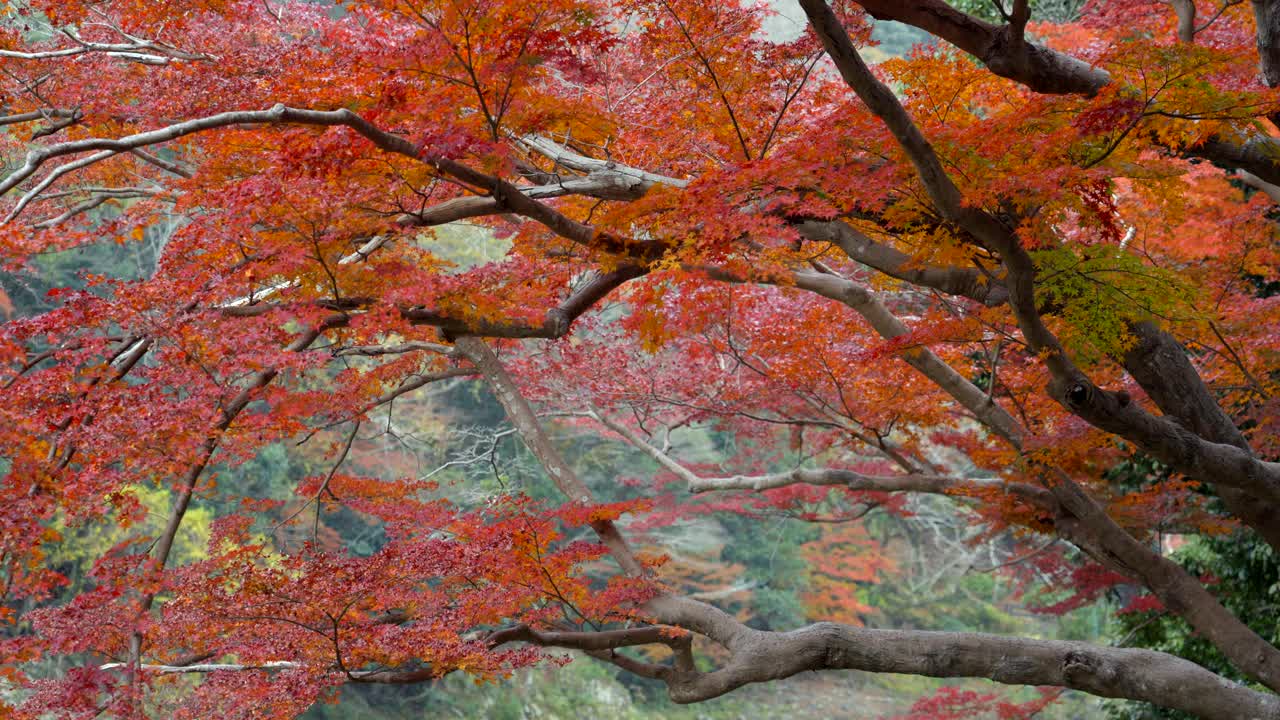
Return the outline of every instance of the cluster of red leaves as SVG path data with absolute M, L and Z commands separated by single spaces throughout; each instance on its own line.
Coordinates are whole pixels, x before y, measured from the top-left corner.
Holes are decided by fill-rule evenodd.
M 442 500 L 414 502 L 391 483 L 361 479 L 366 491 L 359 496 L 357 482 L 344 482 L 340 488 L 350 505 L 383 520 L 388 542 L 368 557 L 310 547 L 297 554 L 279 554 L 255 528 L 254 517 L 233 514 L 216 521 L 205 558 L 159 575 L 143 555 L 118 553 L 95 567 L 92 588 L 66 604 L 28 613 L 37 635 L 9 651 L 114 658 L 128 658 L 130 642 L 138 642 L 161 663 L 183 657 L 231 657 L 238 664 L 266 669 L 219 674 L 169 712 L 199 718 L 213 707 L 240 712 L 261 702 L 283 702 L 278 715 L 297 714 L 327 689 L 378 670 L 410 670 L 429 678 L 460 670 L 484 678 L 498 678 L 548 657 L 532 646 L 491 647 L 486 632 L 513 622 L 543 628 L 567 614 L 599 628 L 625 619 L 656 590 L 647 580 L 619 578 L 601 582 L 583 571 L 605 553 L 602 545 L 565 539 L 566 530 L 637 509 L 635 503 L 546 509 L 519 497 L 501 497 L 480 510 L 464 512 Z M 98 697 L 123 680 L 94 663 L 55 680 L 30 680 L 31 696 L 17 711 L 33 718 L 76 697 Z M 158 617 L 139 613 L 139 593 L 158 593 L 167 598 Z M 172 699 L 157 687 L 148 702 Z M 164 684 L 163 676 L 146 674 L 147 682 Z M 244 693 L 227 694 L 228 687 L 243 687 Z
M 1030 720 L 1058 699 L 1062 691 L 1057 688 L 1039 688 L 1040 697 L 1022 702 L 1014 702 L 997 693 L 982 693 L 950 687 L 942 687 L 932 695 L 922 698 L 915 703 L 908 714 L 896 716 L 891 720 L 976 720 L 980 719 L 1001 720 Z

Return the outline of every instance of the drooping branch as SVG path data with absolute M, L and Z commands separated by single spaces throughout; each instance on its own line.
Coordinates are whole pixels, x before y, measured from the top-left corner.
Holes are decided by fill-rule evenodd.
M 838 486 L 857 491 L 903 492 L 949 495 L 977 490 L 1012 493 L 1046 510 L 1052 510 L 1055 504 L 1047 490 L 1027 483 L 1009 483 L 996 479 L 960 478 L 941 475 L 913 474 L 893 476 L 872 476 L 844 469 L 826 468 L 800 468 L 783 472 L 752 476 L 703 477 L 686 468 L 665 452 L 647 441 L 628 427 L 597 411 L 590 411 L 590 416 L 648 455 L 665 468 L 685 481 L 690 492 L 695 493 L 718 491 L 743 490 L 756 492 L 799 484 L 822 486 Z
M 553 483 L 572 501 L 589 503 L 593 500 L 591 491 L 565 460 L 546 432 L 538 418 L 499 359 L 482 339 L 474 337 L 461 337 L 456 342 L 457 349 L 472 362 L 483 376 L 523 441 L 545 469 Z M 612 520 L 603 519 L 590 522 L 592 528 L 625 572 L 638 577 L 645 574 L 645 570 Z

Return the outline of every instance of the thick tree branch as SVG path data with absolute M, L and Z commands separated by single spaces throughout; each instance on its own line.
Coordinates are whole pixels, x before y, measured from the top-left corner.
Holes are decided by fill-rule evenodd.
M 844 222 L 806 220 L 795 225 L 796 230 L 808 240 L 836 244 L 850 258 L 890 276 L 918 286 L 933 288 L 947 294 L 967 297 L 988 306 L 1002 305 L 1007 299 L 1007 291 L 1001 282 L 985 275 L 975 268 L 922 266 L 907 255 L 890 246 L 878 242 Z
M 1249 453 L 1250 448 L 1246 439 L 1212 396 L 1179 342 L 1150 321 L 1131 325 L 1131 331 L 1139 341 L 1123 357 L 1124 367 L 1165 415 L 1199 436 L 1214 442 L 1234 446 Z M 1280 551 L 1280 506 L 1238 489 L 1224 486 L 1217 491 L 1231 512 L 1252 527 L 1274 548 Z
M 593 502 L 592 493 L 561 455 L 514 381 L 485 341 L 475 337 L 462 337 L 457 340 L 456 346 L 476 367 L 484 377 L 518 433 L 546 471 L 554 484 L 572 501 L 587 503 Z M 592 528 L 625 572 L 638 577 L 645 574 L 645 570 L 613 522 L 609 520 L 598 520 L 591 523 Z
M 1237 447 L 1207 441 L 1168 419 L 1155 417 L 1126 398 L 1097 388 L 1073 363 L 1038 313 L 1034 290 L 1037 269 L 1014 231 L 982 210 L 964 205 L 959 189 L 945 171 L 935 152 L 893 93 L 870 72 L 832 11 L 820 0 L 800 0 L 812 24 L 848 84 L 890 130 L 909 157 L 935 206 L 945 218 L 967 231 L 980 245 L 1001 255 L 1008 270 L 1007 282 L 1011 306 L 1030 349 L 1041 354 L 1054 379 L 1052 394 L 1066 407 L 1093 425 L 1132 441 L 1179 472 L 1208 483 L 1222 484 L 1246 490 L 1272 503 L 1280 503 L 1280 463 L 1268 463 Z
M 1273 185 L 1280 185 L 1280 143 L 1272 138 L 1259 135 L 1241 144 L 1229 142 L 1215 137 L 1181 151 L 1184 155 L 1205 159 L 1217 164 L 1245 171 Z
M 966 14 L 942 0 L 855 0 L 875 18 L 902 22 L 929 32 L 981 60 L 995 75 L 1009 79 L 1040 93 L 1093 95 L 1112 80 L 1106 71 L 1066 54 L 1026 41 L 1017 24 L 998 26 Z M 1276 145 L 1271 139 L 1258 138 L 1241 145 L 1219 138 L 1212 138 L 1196 147 L 1171 149 L 1185 155 L 1203 158 L 1248 171 L 1274 184 L 1280 184 L 1280 151 L 1266 155 L 1265 149 Z M 1273 0 L 1253 0 L 1258 30 L 1257 44 L 1267 85 L 1280 85 L 1280 4 Z M 1189 0 L 1173 0 L 1180 17 L 1179 34 L 1186 40 L 1205 27 L 1194 27 L 1194 3 Z
M 1234 684 L 1193 663 L 1174 656 L 1152 651 L 1101 647 L 1077 642 L 1050 641 L 976 634 L 859 628 L 831 623 L 821 623 L 787 633 L 753 630 L 714 607 L 688 599 L 665 597 L 650 606 L 667 623 L 699 629 L 731 650 L 731 658 L 722 668 L 707 673 L 672 673 L 666 680 L 672 700 L 688 703 L 714 698 L 748 684 L 774 680 L 813 670 L 837 669 L 914 674 L 933 677 L 985 677 L 1006 684 L 1068 687 L 1101 696 L 1141 700 L 1195 714 L 1211 720 L 1280 719 L 1280 697 Z
M 543 646 L 552 646 L 589 651 L 608 650 L 652 644 L 665 644 L 674 649 L 688 647 L 690 639 L 688 634 L 668 627 L 646 626 L 604 631 L 541 631 L 523 624 L 492 632 L 485 640 L 494 648 L 509 642 L 523 642 Z
M 1104 71 L 1069 55 L 1025 41 L 1022 30 L 1029 15 L 1025 13 L 1006 26 L 994 25 L 963 13 L 942 0 L 855 0 L 876 19 L 898 21 L 921 29 L 947 41 L 979 59 L 996 75 L 1013 80 L 1038 92 L 1052 94 L 1093 94 L 1110 81 L 1109 75 Z
M 1268 86 L 1273 87 L 1280 86 L 1280 3 L 1275 0 L 1252 0 L 1256 26 L 1256 40 L 1264 78 Z

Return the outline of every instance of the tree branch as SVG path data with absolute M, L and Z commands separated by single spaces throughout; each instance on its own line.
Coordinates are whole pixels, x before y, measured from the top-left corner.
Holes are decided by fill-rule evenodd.
M 1006 684 L 1068 687 L 1101 696 L 1134 699 L 1189 712 L 1211 720 L 1237 720 L 1242 717 L 1280 719 L 1280 697 L 1255 691 L 1224 679 L 1194 663 L 1160 652 L 1100 647 L 1084 643 L 1013 638 L 981 634 L 869 629 L 824 622 L 788 633 L 752 630 L 716 608 L 692 600 L 666 597 L 650 605 L 664 621 L 686 627 L 699 625 L 733 653 L 723 668 L 709 672 L 673 673 L 667 680 L 670 695 L 675 702 L 690 703 L 717 697 L 747 684 L 771 681 L 808 671 L 838 669 L 912 674 L 933 677 L 982 677 Z
M 493 352 L 483 340 L 473 337 L 461 337 L 456 342 L 457 349 L 470 360 L 482 374 L 520 436 L 545 469 L 553 483 L 572 501 L 589 503 L 594 500 L 589 489 L 560 454 L 526 399 L 520 392 L 514 381 Z M 589 524 L 627 574 L 638 577 L 645 575 L 645 569 L 611 520 L 597 520 Z
M 828 468 L 816 469 L 798 468 L 790 471 L 754 476 L 702 477 L 681 465 L 669 455 L 645 440 L 625 425 L 594 410 L 589 415 L 648 455 L 665 468 L 686 482 L 691 493 L 738 490 L 761 491 L 799 484 L 822 486 L 840 486 L 859 491 L 906 492 L 947 495 L 966 490 L 993 490 L 1012 493 L 1041 508 L 1052 510 L 1056 505 L 1049 493 L 1041 487 L 1023 483 L 1010 483 L 996 479 L 960 478 L 937 475 L 913 474 L 894 476 L 872 476 L 848 470 Z
M 1154 417 L 1120 395 L 1101 391 L 1076 367 L 1040 316 L 1034 297 L 1036 267 L 1015 232 L 979 208 L 966 206 L 957 187 L 946 173 L 933 150 L 896 97 L 868 70 L 836 16 L 823 0 L 800 0 L 815 30 L 849 86 L 885 124 L 907 154 L 940 214 L 966 231 L 982 246 L 1000 254 L 1007 269 L 1009 302 L 1030 350 L 1040 353 L 1053 378 L 1050 394 L 1071 411 L 1098 427 L 1131 440 L 1161 460 L 1192 477 L 1247 489 L 1272 502 L 1280 497 L 1280 464 L 1263 462 L 1238 447 L 1209 442 L 1168 419 Z M 1274 689 L 1280 688 L 1280 653 L 1229 612 L 1185 570 L 1136 541 L 1110 519 L 1088 494 L 1061 471 L 1055 471 L 1050 490 L 1069 515 L 1055 523 L 1096 558 L 1142 581 L 1169 607 L 1212 641 L 1239 669 Z
M 948 294 L 966 297 L 988 306 L 1002 305 L 1008 299 L 1007 289 L 998 280 L 988 277 L 975 268 L 921 266 L 909 256 L 890 246 L 878 242 L 844 222 L 807 220 L 795 224 L 796 230 L 808 240 L 836 244 L 850 258 L 892 277 L 919 286 L 932 288 Z
M 1037 92 L 1051 94 L 1094 94 L 1111 80 L 1106 72 L 1074 57 L 1026 41 L 1022 32 L 1030 11 L 1018 12 L 1019 3 L 1026 8 L 1026 2 L 1017 1 L 1011 24 L 1001 27 L 965 14 L 942 0 L 855 0 L 876 19 L 898 21 L 921 29 L 947 41 L 979 59 L 996 75 L 1013 80 Z

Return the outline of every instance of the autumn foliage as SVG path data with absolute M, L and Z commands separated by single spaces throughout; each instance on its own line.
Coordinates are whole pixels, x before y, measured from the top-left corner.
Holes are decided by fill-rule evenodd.
M 345 0 L 17 0 L 0 3 L 0 252 L 7 277 L 29 277 L 51 253 L 103 243 L 163 243 L 154 272 L 133 281 L 91 271 L 28 314 L 0 292 L 0 714 L 18 717 L 293 717 L 352 683 L 420 683 L 459 671 L 490 681 L 574 650 L 664 684 L 677 702 L 707 700 L 751 683 L 822 668 L 992 679 L 1152 702 L 1206 717 L 1280 717 L 1280 652 L 1217 602 L 1209 583 L 1159 553 L 1159 535 L 1250 534 L 1280 550 L 1280 250 L 1275 225 L 1280 193 L 1280 6 L 1270 1 L 1086 2 L 1070 21 L 1043 21 L 1024 0 L 999 3 L 999 23 L 972 18 L 938 0 L 801 2 L 795 33 L 768 34 L 775 12 L 763 3 L 711 0 Z M 915 494 L 947 497 L 977 543 L 997 543 L 1015 583 L 1060 582 L 1027 604 L 1064 612 L 1125 586 L 1182 618 L 1227 658 L 1244 685 L 1167 654 L 1024 638 L 876 629 L 862 589 L 895 569 L 862 522 L 872 513 L 909 517 Z M 537 501 L 513 489 L 464 502 L 407 469 L 388 474 L 344 465 L 361 432 L 428 385 L 461 376 L 484 380 L 561 497 Z M 720 513 L 815 522 L 805 607 L 816 626 L 760 629 L 737 604 L 753 586 L 661 544 L 683 520 Z M 279 442 L 304 447 L 314 465 L 286 504 L 220 481 Z M 1030 717 L 1059 695 L 1049 688 L 1031 702 L 952 689 L 921 701 L 908 717 Z M 642 461 L 586 483 L 547 428 L 623 445 Z M 52 554 L 68 533 L 105 524 L 122 533 L 75 586 Z M 906 55 L 868 66 L 874 19 L 902 21 L 937 37 Z M 380 532 L 376 549 L 349 548 L 320 518 L 341 510 Z M 216 517 L 204 547 L 182 559 L 173 550 L 184 521 L 200 508 Z M 443 239 L 461 221 L 501 257 L 460 254 Z M 717 434 L 717 453 L 692 453 L 692 432 Z M 141 498 L 159 487 L 167 504 L 156 520 Z

